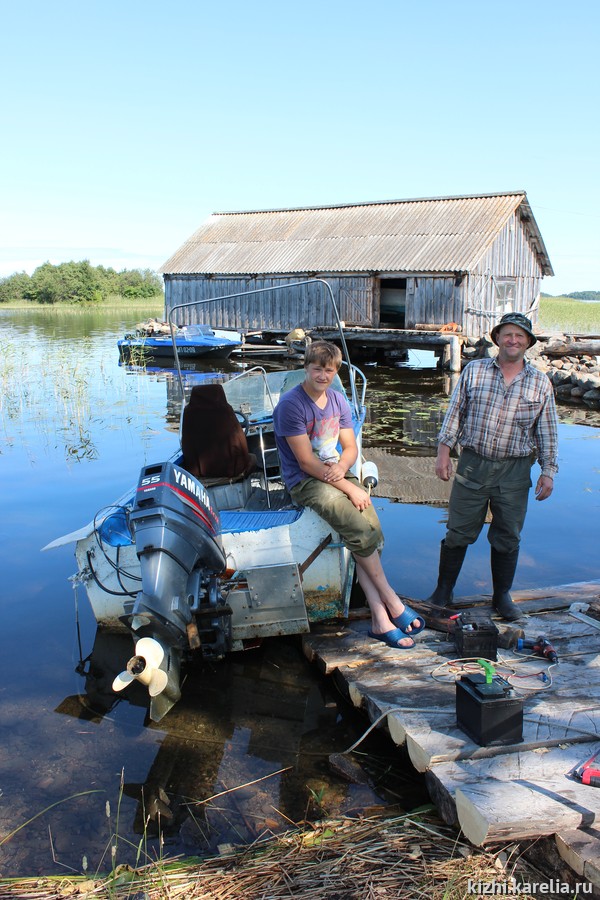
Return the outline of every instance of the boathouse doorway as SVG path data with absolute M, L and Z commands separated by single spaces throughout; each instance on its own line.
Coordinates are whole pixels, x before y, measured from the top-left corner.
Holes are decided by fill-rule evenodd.
M 406 304 L 407 282 L 407 278 L 393 278 L 383 279 L 380 279 L 380 326 L 384 326 L 402 329 L 405 327 L 406 314 Z

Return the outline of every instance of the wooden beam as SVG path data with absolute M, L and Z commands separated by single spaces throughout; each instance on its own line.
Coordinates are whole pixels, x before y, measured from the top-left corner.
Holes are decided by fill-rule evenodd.
M 542 355 L 549 356 L 572 356 L 586 355 L 595 356 L 600 355 L 600 340 L 581 340 L 571 341 L 567 340 L 558 342 L 549 342 L 542 347 Z

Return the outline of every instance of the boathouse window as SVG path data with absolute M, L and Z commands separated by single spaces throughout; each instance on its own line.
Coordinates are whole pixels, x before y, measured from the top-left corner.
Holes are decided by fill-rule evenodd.
M 513 311 L 515 307 L 516 287 L 516 279 L 501 279 L 494 278 L 495 296 L 496 307 L 497 311 L 500 316 Z
M 392 278 L 388 279 L 381 279 L 380 284 L 380 325 L 401 328 L 405 328 L 407 279 L 405 278 Z

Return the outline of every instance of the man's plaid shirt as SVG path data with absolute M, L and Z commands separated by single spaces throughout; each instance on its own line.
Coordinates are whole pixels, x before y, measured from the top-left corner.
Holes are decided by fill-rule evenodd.
M 547 376 L 526 362 L 523 371 L 506 387 L 500 367 L 494 358 L 471 361 L 464 369 L 451 399 L 437 440 L 453 449 L 456 444 L 470 449 L 484 457 L 493 460 L 536 455 L 543 474 L 552 477 L 557 472 L 558 430 L 553 386 Z

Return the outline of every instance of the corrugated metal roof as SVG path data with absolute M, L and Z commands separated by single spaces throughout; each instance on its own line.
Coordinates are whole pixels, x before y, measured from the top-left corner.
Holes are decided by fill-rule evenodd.
M 247 275 L 319 272 L 400 272 L 445 273 L 468 272 L 473 269 L 516 209 L 527 225 L 533 247 L 545 275 L 554 274 L 545 247 L 524 191 L 510 193 L 363 203 L 350 205 L 213 214 L 160 268 L 164 274 L 206 274 Z

